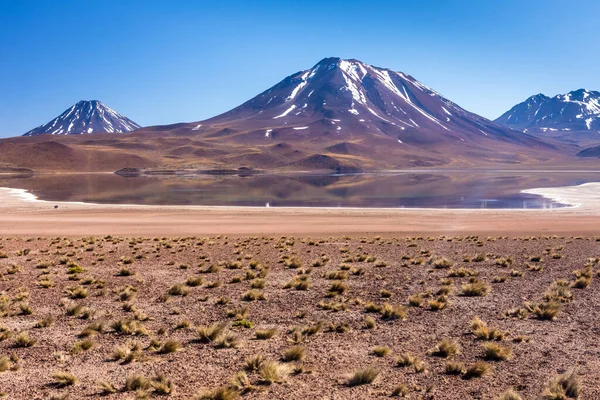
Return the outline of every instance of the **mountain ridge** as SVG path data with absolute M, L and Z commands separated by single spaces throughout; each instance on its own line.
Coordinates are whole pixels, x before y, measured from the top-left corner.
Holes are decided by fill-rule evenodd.
M 600 131 L 600 92 L 581 88 L 565 94 L 559 94 L 551 98 L 541 93 L 530 97 L 523 102 L 516 105 L 495 120 L 499 124 L 515 129 L 527 132 L 535 131 L 539 132 L 574 131 Z

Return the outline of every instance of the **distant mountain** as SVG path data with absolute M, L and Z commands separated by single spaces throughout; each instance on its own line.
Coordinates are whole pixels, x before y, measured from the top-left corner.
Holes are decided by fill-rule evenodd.
M 132 131 L 142 127 L 138 124 L 118 113 L 99 101 L 94 100 L 92 101 L 80 101 L 68 109 L 55 119 L 24 134 L 23 136 L 34 136 L 42 134 L 65 135 L 81 134 L 104 133 L 123 133 Z
M 567 132 L 600 131 L 600 92 L 580 89 L 564 95 L 549 97 L 542 94 L 538 94 L 515 106 L 494 121 L 498 124 L 529 133 L 542 132 L 552 132 L 563 131 Z
M 313 68 L 295 73 L 261 94 L 226 113 L 189 127 L 201 132 L 213 126 L 228 126 L 220 134 L 241 130 L 250 131 L 249 135 L 277 140 L 313 137 L 335 139 L 354 138 L 359 135 L 394 137 L 398 143 L 420 146 L 450 142 L 457 144 L 476 142 L 480 140 L 539 146 L 540 142 L 503 127 L 475 114 L 468 112 L 410 76 L 384 68 L 375 67 L 354 59 L 326 58 L 316 64 Z
M 554 144 L 502 126 L 464 109 L 407 74 L 369 65 L 355 59 L 334 58 L 324 58 L 311 68 L 292 74 L 267 90 L 232 110 L 204 121 L 146 128 L 136 131 L 135 136 L 188 137 L 195 141 L 214 144 L 214 150 L 206 148 L 195 150 L 188 146 L 178 149 L 172 160 L 179 159 L 189 161 L 186 154 L 198 154 L 213 159 L 213 151 L 220 151 L 217 163 L 230 166 L 240 165 L 264 168 L 279 168 L 345 170 L 366 170 L 418 166 L 511 164 L 551 159 L 558 151 Z

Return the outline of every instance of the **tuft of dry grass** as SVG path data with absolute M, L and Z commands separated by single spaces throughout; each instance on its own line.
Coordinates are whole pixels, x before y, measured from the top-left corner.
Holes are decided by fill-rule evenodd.
M 203 391 L 194 399 L 199 400 L 233 400 L 239 397 L 239 392 L 236 390 L 227 386 L 221 386 L 221 387 L 208 391 Z
M 483 340 L 491 340 L 500 341 L 504 339 L 506 333 L 494 328 L 488 327 L 487 323 L 482 320 L 476 316 L 471 322 L 470 327 L 471 331 L 478 339 Z
M 444 338 L 433 348 L 429 351 L 430 355 L 438 357 L 449 358 L 453 357 L 460 353 L 460 347 L 458 343 L 448 338 Z
M 404 384 L 398 384 L 394 389 L 391 394 L 391 397 L 407 397 L 409 393 L 409 387 Z
M 484 344 L 485 354 L 485 359 L 493 361 L 504 361 L 510 359 L 512 356 L 512 349 L 508 347 L 505 347 L 493 342 L 489 342 Z
M 495 400 L 522 400 L 522 397 L 512 389 L 508 389 L 497 397 Z
M 185 286 L 182 284 L 177 284 L 172 286 L 167 290 L 167 294 L 173 296 L 180 296 L 184 297 L 188 295 L 189 293 L 189 289 Z
M 278 328 L 271 328 L 267 329 L 257 329 L 255 333 L 256 339 L 261 340 L 265 340 L 270 339 L 275 336 L 278 332 Z
M 545 320 L 551 320 L 549 321 L 555 320 L 556 316 L 557 316 L 561 309 L 561 303 L 554 301 L 549 302 L 545 302 L 539 303 L 532 308 L 532 312 L 536 315 L 538 319 Z
M 306 356 L 306 348 L 302 346 L 294 346 L 284 351 L 282 356 L 282 360 L 288 362 L 295 361 L 299 361 L 303 360 Z
M 241 341 L 237 336 L 232 333 L 225 333 L 221 335 L 214 341 L 217 348 L 236 348 L 240 347 L 241 343 Z
M 374 367 L 366 367 L 355 371 L 346 384 L 351 387 L 367 384 L 373 383 L 379 374 L 379 370 Z
M 84 339 L 86 340 L 79 341 L 75 343 L 72 349 L 73 354 L 78 354 L 82 352 L 90 350 L 95 344 L 95 342 L 89 339 Z
M 202 326 L 198 327 L 197 331 L 199 338 L 200 342 L 207 343 L 214 341 L 223 333 L 227 326 L 227 324 L 223 323 L 217 323 L 210 326 Z
M 395 306 L 388 304 L 390 303 L 385 303 L 381 308 L 379 312 L 384 320 L 405 320 L 407 316 L 406 309 L 402 306 Z
M 111 383 L 103 381 L 99 382 L 98 383 L 98 389 L 100 390 L 100 394 L 103 396 L 107 396 L 118 392 L 118 390 L 115 385 Z
M 377 325 L 375 320 L 371 317 L 366 317 L 364 320 L 364 328 L 367 329 L 372 329 L 376 328 Z
M 387 346 L 375 346 L 372 350 L 372 352 L 375 356 L 380 357 L 384 357 L 392 353 L 392 349 Z
M 22 331 L 15 337 L 14 342 L 14 346 L 17 347 L 21 348 L 28 347 L 32 347 L 37 341 L 36 339 L 29 337 L 28 333 L 24 331 Z
M 261 354 L 257 354 L 252 356 L 247 359 L 246 360 L 244 369 L 247 371 L 251 372 L 258 371 L 264 362 L 266 361 L 264 357 Z
M 477 361 L 471 365 L 467 368 L 465 373 L 464 376 L 465 379 L 470 379 L 474 378 L 481 377 L 489 373 L 490 368 L 489 365 L 484 362 L 480 361 Z
M 65 387 L 74 385 L 78 380 L 75 376 L 70 373 L 66 372 L 56 372 L 52 374 L 53 381 L 53 385 L 57 387 Z
M 448 269 L 453 267 L 454 266 L 454 262 L 446 258 L 438 258 L 440 259 L 432 260 L 431 265 L 436 269 Z
M 126 379 L 124 390 L 129 391 L 145 391 L 149 390 L 152 386 L 151 380 L 147 378 L 142 375 L 129 375 Z
M 179 341 L 175 340 L 167 340 L 160 348 L 158 351 L 159 354 L 168 354 L 176 352 L 182 349 L 182 345 Z
M 280 383 L 284 381 L 291 371 L 290 367 L 284 364 L 274 361 L 269 360 L 262 362 L 260 366 L 258 371 L 261 378 L 261 382 L 265 384 L 270 385 L 274 383 Z
M 475 278 L 471 278 L 468 283 L 462 285 L 462 290 L 461 295 L 469 297 L 475 297 L 486 296 L 490 290 L 490 286 L 483 282 Z
M 466 373 L 466 368 L 464 363 L 460 362 L 450 362 L 446 364 L 445 369 L 445 373 L 449 375 L 462 375 Z
M 580 395 L 580 388 L 581 384 L 580 379 L 574 371 L 571 369 L 563 374 L 558 376 L 551 381 L 549 385 L 545 390 L 542 396 L 542 400 L 555 400 L 578 399 Z

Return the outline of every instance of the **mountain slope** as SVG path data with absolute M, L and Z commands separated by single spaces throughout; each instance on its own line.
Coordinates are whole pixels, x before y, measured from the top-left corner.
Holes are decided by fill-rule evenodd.
M 42 134 L 64 135 L 75 134 L 108 133 L 123 133 L 132 131 L 141 127 L 138 124 L 118 113 L 99 101 L 95 100 L 91 101 L 80 101 L 65 111 L 59 116 L 51 121 L 32 130 L 22 136 L 34 136 Z
M 291 75 L 273 87 L 238 107 L 192 128 L 201 131 L 206 130 L 211 124 L 228 125 L 230 130 L 243 125 L 247 129 L 264 130 L 261 136 L 274 138 L 278 135 L 291 139 L 298 137 L 332 135 L 340 138 L 353 137 L 357 134 L 391 137 L 404 144 L 422 145 L 452 142 L 456 144 L 490 139 L 520 145 L 546 146 L 536 140 L 500 126 L 478 115 L 468 112 L 408 75 L 383 68 L 374 67 L 356 60 L 344 60 L 337 58 L 326 58 L 310 69 Z
M 536 95 L 517 105 L 494 121 L 500 124 L 515 129 L 528 132 L 539 131 L 543 132 L 550 131 L 600 131 L 600 92 L 580 89 L 564 95 L 558 95 L 552 98 L 541 94 Z

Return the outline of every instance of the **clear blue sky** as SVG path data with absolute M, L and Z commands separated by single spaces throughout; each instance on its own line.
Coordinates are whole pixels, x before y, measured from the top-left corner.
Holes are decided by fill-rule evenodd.
M 53 118 L 79 100 L 100 100 L 142 125 L 150 125 L 201 120 L 231 109 L 297 71 L 311 67 L 327 55 L 359 59 L 370 64 L 408 73 L 467 109 L 493 119 L 517 103 L 538 92 L 553 95 L 581 88 L 600 90 L 600 44 L 598 26 L 600 19 L 600 1 L 533 0 L 401 1 L 304 0 L 300 1 L 126 0 L 78 1 L 64 0 L 0 0 L 0 137 L 19 135 Z

